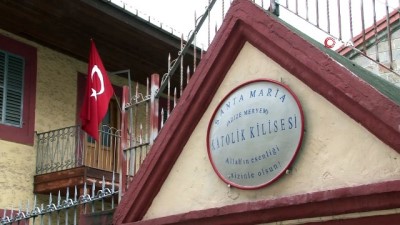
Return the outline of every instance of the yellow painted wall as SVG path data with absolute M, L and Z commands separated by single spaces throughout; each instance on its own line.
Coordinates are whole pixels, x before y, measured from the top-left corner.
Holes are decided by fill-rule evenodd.
M 195 129 L 157 196 L 144 218 L 147 219 L 221 206 L 265 199 L 272 199 L 281 197 L 318 191 L 378 182 L 400 178 L 400 155 L 373 135 L 363 127 L 276 63 L 247 42 L 228 72 L 210 105 Z M 293 92 L 297 95 L 302 105 L 305 117 L 305 133 L 302 147 L 294 163 L 291 173 L 282 177 L 272 184 L 257 190 L 242 190 L 230 187 L 221 180 L 214 171 L 208 158 L 206 143 L 207 127 L 212 115 L 220 100 L 239 84 L 251 80 L 265 78 L 281 81 L 290 87 Z
M 35 127 L 35 131 L 42 132 L 54 129 L 70 126 L 75 124 L 76 107 L 76 79 L 78 71 L 83 72 L 85 71 L 86 64 L 70 57 L 62 54 L 33 42 L 19 37 L 2 30 L 0 30 L 0 34 L 37 48 L 37 84 L 24 84 L 27 85 L 36 85 Z M 0 208 L 8 208 L 21 206 L 26 207 L 26 202 L 28 199 L 32 205 L 33 201 L 33 178 L 35 174 L 36 160 L 36 150 L 34 146 L 23 145 L 5 141 L 0 141 L 0 158 L 1 170 L 0 188 L 3 192 L 0 196 Z
M 35 165 L 36 155 L 32 146 L 30 146 L 17 144 L 5 141 L 0 141 L 0 188 L 1 192 L 0 197 L 0 208 L 4 209 L 5 208 L 9 209 L 18 207 L 22 202 L 24 207 L 26 207 L 26 201 L 29 200 L 32 204 L 33 200 L 33 176 L 35 172 Z M 0 215 L 1 218 L 4 215 Z
M 37 48 L 37 84 L 27 84 L 36 86 L 35 131 L 39 133 L 70 126 L 76 125 L 77 72 L 87 73 L 87 63 L 63 54 L 28 40 L 24 39 L 0 29 L 0 34 Z M 36 151 L 35 146 L 28 146 L 0 140 L 0 209 L 7 208 L 17 207 L 22 204 L 25 209 L 26 201 L 29 200 L 32 208 L 33 198 L 33 179 L 35 174 L 36 160 Z M 119 85 L 126 84 L 126 79 L 121 78 L 114 75 L 110 77 L 112 83 Z M 90 44 L 89 39 L 86 43 Z

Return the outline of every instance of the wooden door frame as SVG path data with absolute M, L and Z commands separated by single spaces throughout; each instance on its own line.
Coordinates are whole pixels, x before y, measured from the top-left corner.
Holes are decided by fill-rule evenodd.
M 81 125 L 80 116 L 79 116 L 82 104 L 83 104 L 83 99 L 85 95 L 86 79 L 87 75 L 83 73 L 79 72 L 77 74 L 77 96 L 76 103 L 77 101 L 76 110 L 76 123 L 77 125 Z M 122 87 L 112 85 L 114 90 L 115 96 L 114 94 L 113 98 L 117 97 L 117 105 L 119 101 L 120 105 L 122 102 Z M 121 112 L 120 110 L 119 117 L 118 119 L 117 117 L 117 123 L 118 127 L 115 128 L 120 129 L 121 125 Z M 77 146 L 76 151 L 76 155 L 78 156 L 80 155 L 82 151 L 80 151 L 81 146 Z M 80 135 L 78 138 L 80 139 L 80 143 L 83 143 L 83 135 Z M 83 132 L 79 133 L 83 134 Z M 117 156 L 118 158 L 118 153 Z

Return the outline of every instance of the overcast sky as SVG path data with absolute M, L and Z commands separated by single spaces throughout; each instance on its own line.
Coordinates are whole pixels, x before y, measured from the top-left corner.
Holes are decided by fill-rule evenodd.
M 164 29 L 172 32 L 178 36 L 182 33 L 186 39 L 194 28 L 195 20 L 195 12 L 197 18 L 204 13 L 209 0 L 111 0 L 117 4 L 121 4 L 125 3 L 125 8 L 133 12 L 146 19 L 150 18 L 151 22 L 158 25 L 162 24 Z M 327 30 L 327 2 L 329 2 L 330 31 L 337 37 L 339 37 L 338 6 L 338 2 L 340 3 L 341 25 L 342 30 L 341 37 L 345 42 L 350 40 L 349 0 L 318 0 L 319 16 L 319 21 L 320 26 Z M 353 37 L 361 32 L 361 3 L 363 3 L 364 13 L 364 22 L 366 28 L 373 24 L 373 12 L 372 7 L 374 0 L 351 0 L 352 9 Z M 321 43 L 329 36 L 326 32 L 317 31 L 314 26 L 304 22 L 295 15 L 281 8 L 280 13 L 280 18 L 293 25 L 313 38 Z M 222 19 L 222 11 L 227 12 L 231 0 L 218 0 L 212 11 L 210 27 L 213 34 L 216 26 L 220 26 Z M 309 20 L 316 25 L 316 6 L 317 0 L 298 0 L 298 11 L 301 16 L 306 18 L 306 2 L 308 2 L 308 14 Z M 386 0 L 375 0 L 376 8 L 376 19 L 378 20 L 385 17 L 386 10 L 385 6 Z M 207 24 L 203 24 L 202 32 L 200 34 L 197 44 L 201 47 L 207 47 L 208 43 L 208 37 L 204 31 L 206 31 Z M 399 7 L 399 0 L 387 0 L 389 12 Z M 289 2 L 289 8 L 295 12 L 295 0 L 280 0 L 279 3 L 286 6 L 286 2 Z M 266 8 L 270 1 L 269 0 L 255 0 L 258 5 L 264 4 Z M 336 48 L 341 44 L 337 43 Z
M 122 2 L 126 3 L 125 8 L 146 19 L 150 18 L 151 22 L 157 25 L 162 24 L 163 29 L 172 32 L 178 36 L 182 34 L 185 36 L 188 36 L 190 31 L 194 30 L 195 22 L 195 11 L 197 17 L 204 13 L 207 5 L 208 5 L 208 0 L 112 0 L 113 3 L 117 3 L 122 4 Z

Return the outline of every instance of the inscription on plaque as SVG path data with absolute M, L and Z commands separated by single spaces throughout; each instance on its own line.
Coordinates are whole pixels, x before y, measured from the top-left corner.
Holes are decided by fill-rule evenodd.
M 207 139 L 208 155 L 215 171 L 223 181 L 233 186 L 243 189 L 254 189 L 262 187 L 274 181 L 287 170 L 301 146 L 303 131 L 303 115 L 300 103 L 292 91 L 286 85 L 270 80 L 255 80 L 243 84 L 234 89 L 221 101 L 214 113 L 208 127 Z

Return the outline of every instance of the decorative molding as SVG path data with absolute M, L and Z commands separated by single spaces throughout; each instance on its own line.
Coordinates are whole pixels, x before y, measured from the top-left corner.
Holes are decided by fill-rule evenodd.
M 176 107 L 157 138 L 148 156 L 130 185 L 114 215 L 114 224 L 136 224 L 131 222 L 140 221 L 146 213 L 155 198 L 197 124 L 201 118 L 231 65 L 246 42 L 250 43 L 279 64 L 300 80 L 363 126 L 396 151 L 400 153 L 400 106 L 396 104 L 335 60 L 327 54 L 314 46 L 282 24 L 278 19 L 262 10 L 247 0 L 235 0 L 232 5 L 221 27 L 199 65 Z M 335 211 L 330 207 L 331 203 L 336 201 L 348 211 L 375 210 L 394 207 L 398 206 L 399 192 L 392 192 L 382 193 L 386 184 L 382 183 L 372 188 L 367 186 L 366 190 L 371 190 L 366 196 L 358 197 L 354 194 L 357 189 L 349 188 L 345 194 L 341 191 L 325 191 L 315 194 L 319 196 L 329 196 L 325 203 L 311 201 L 306 205 L 302 205 L 310 198 L 311 193 L 299 196 L 295 198 L 288 197 L 284 200 L 290 203 L 287 207 L 294 211 L 279 211 L 278 205 L 261 214 L 257 214 L 259 205 L 253 205 L 249 203 L 221 208 L 210 209 L 208 216 L 214 215 L 218 212 L 232 215 L 232 219 L 243 217 L 244 213 L 236 217 L 235 212 L 241 211 L 245 212 L 252 211 L 257 216 L 261 215 L 273 217 L 275 211 L 285 214 L 294 213 L 292 218 L 304 218 L 303 211 L 312 214 L 314 210 L 320 215 L 334 215 Z M 366 200 L 372 200 L 377 204 L 370 208 Z M 350 210 L 346 208 L 349 203 L 355 207 Z M 349 198 L 346 193 L 354 193 Z M 301 209 L 297 214 L 295 209 Z

